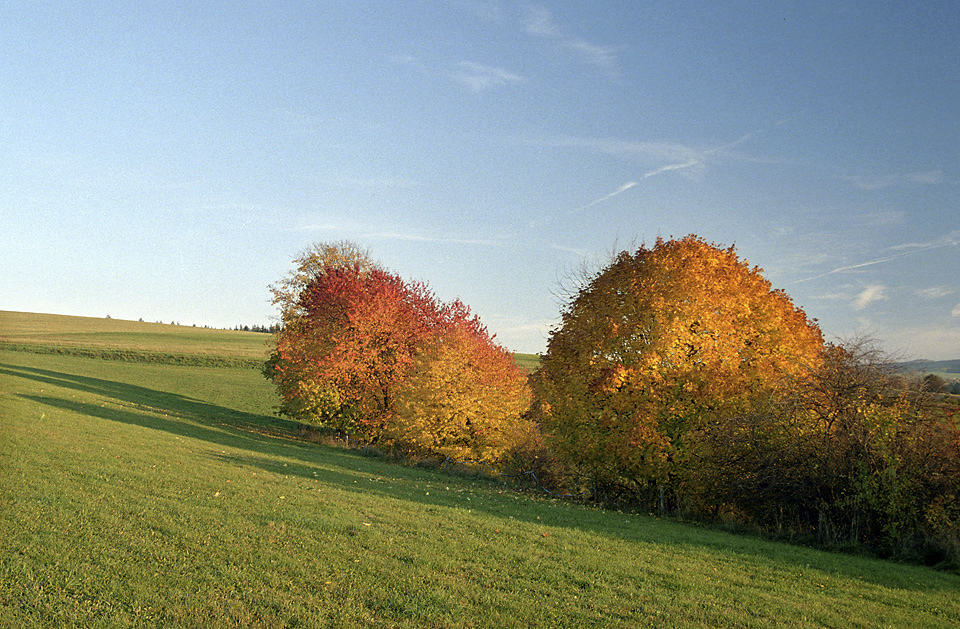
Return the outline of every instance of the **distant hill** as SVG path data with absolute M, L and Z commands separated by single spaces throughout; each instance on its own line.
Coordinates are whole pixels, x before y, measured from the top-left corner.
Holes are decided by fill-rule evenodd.
M 953 377 L 960 377 L 960 359 L 938 361 L 917 360 L 901 363 L 898 365 L 903 371 L 915 373 L 919 372 L 924 373 L 931 373 L 951 375 Z

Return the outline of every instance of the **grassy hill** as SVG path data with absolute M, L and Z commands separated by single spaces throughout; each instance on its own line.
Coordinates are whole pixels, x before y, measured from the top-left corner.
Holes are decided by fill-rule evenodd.
M 916 360 L 898 364 L 898 366 L 902 372 L 919 376 L 930 374 L 934 374 L 948 381 L 960 379 L 960 359 L 954 360 L 934 361 L 920 360 Z
M 268 355 L 269 336 L 264 333 L 223 330 L 121 320 L 46 314 L 0 311 L 0 349 L 16 350 L 48 354 L 72 355 L 133 361 L 202 366 L 238 366 L 259 367 Z M 515 353 L 514 358 L 518 365 L 530 373 L 539 366 L 539 355 Z
M 955 627 L 960 620 L 960 576 L 929 569 L 819 551 L 714 531 L 651 517 L 614 512 L 522 494 L 499 482 L 392 465 L 383 460 L 297 441 L 295 426 L 272 416 L 272 388 L 255 370 L 223 363 L 218 366 L 149 363 L 0 349 L 0 626 L 8 627 L 287 627 Z M 193 340 L 132 334 L 119 341 L 109 320 L 66 321 L 63 328 L 25 316 L 2 318 L 3 342 L 91 349 L 112 338 L 111 350 L 253 358 L 244 333 L 216 331 Z

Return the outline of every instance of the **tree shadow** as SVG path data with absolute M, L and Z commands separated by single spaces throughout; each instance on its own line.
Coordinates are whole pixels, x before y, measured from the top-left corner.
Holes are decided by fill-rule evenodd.
M 43 405 L 119 423 L 168 432 L 172 434 L 249 452 L 249 455 L 209 454 L 226 463 L 328 483 L 349 492 L 417 503 L 427 508 L 466 508 L 490 516 L 516 519 L 546 526 L 577 529 L 600 536 L 641 543 L 665 544 L 686 550 L 703 550 L 784 562 L 786 569 L 815 569 L 823 560 L 823 551 L 716 531 L 707 532 L 696 526 L 626 514 L 580 509 L 577 504 L 542 497 L 538 499 L 557 503 L 547 519 L 531 495 L 516 501 L 517 493 L 507 485 L 488 480 L 466 481 L 429 470 L 412 468 L 381 459 L 312 444 L 296 439 L 294 422 L 220 406 L 178 394 L 120 382 L 30 367 L 0 365 L 0 374 L 79 391 L 116 400 L 120 406 L 98 404 L 36 394 L 15 395 Z M 839 573 L 846 577 L 868 581 L 887 588 L 904 590 L 927 588 L 936 580 L 943 589 L 960 590 L 960 575 L 930 572 L 924 586 L 899 572 L 923 568 L 884 562 L 886 573 L 874 569 L 868 576 L 859 569 L 861 558 L 851 558 L 848 567 L 839 567 Z M 465 482 L 478 494 L 488 494 L 489 500 L 466 502 Z M 270 455 L 286 457 L 299 463 L 285 466 Z M 371 482 L 371 476 L 389 478 L 390 482 Z M 496 493 L 507 493 L 513 497 L 497 499 Z M 839 562 L 831 561 L 829 570 L 837 570 Z M 422 487 L 431 484 L 429 495 Z
M 489 517 L 520 521 L 541 526 L 577 530 L 600 537 L 635 543 L 640 547 L 650 544 L 674 548 L 679 553 L 704 553 L 722 563 L 725 557 L 747 557 L 760 564 L 774 565 L 788 573 L 820 574 L 828 578 L 837 576 L 893 590 L 957 591 L 960 587 L 960 575 L 860 556 L 843 555 L 815 548 L 768 540 L 749 534 L 737 534 L 669 519 L 596 509 L 554 498 L 523 496 L 508 486 L 488 480 L 466 481 L 446 477 L 435 471 L 413 469 L 377 459 L 366 459 L 354 453 L 344 453 L 323 449 L 295 464 L 287 465 L 264 456 L 209 453 L 211 457 L 225 463 L 313 481 L 317 480 L 346 492 L 418 504 L 428 511 L 436 509 L 467 509 Z
M 110 380 L 23 366 L 0 365 L 0 374 L 31 380 L 44 384 L 70 389 L 115 400 L 127 408 L 112 408 L 50 396 L 24 395 L 20 397 L 51 406 L 114 421 L 163 430 L 183 436 L 191 436 L 220 443 L 226 436 L 225 429 L 234 430 L 236 438 L 244 437 L 252 450 L 258 441 L 253 435 L 268 439 L 289 440 L 294 438 L 295 430 L 293 422 L 265 415 L 251 413 L 210 403 L 183 395 Z

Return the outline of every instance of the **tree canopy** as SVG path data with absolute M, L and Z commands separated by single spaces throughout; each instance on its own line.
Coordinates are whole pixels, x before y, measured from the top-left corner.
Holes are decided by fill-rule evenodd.
M 739 260 L 733 248 L 721 249 L 693 235 L 679 240 L 657 240 L 652 248 L 641 247 L 633 254 L 623 252 L 581 289 L 563 311 L 561 325 L 551 333 L 535 382 L 539 421 L 559 454 L 602 481 L 664 486 L 686 454 L 694 429 L 721 416 L 742 410 L 758 398 L 775 393 L 790 375 L 800 373 L 818 361 L 823 341 L 819 328 L 780 290 L 774 290 L 759 269 Z
M 304 313 L 300 306 L 301 295 L 310 283 L 333 269 L 356 267 L 362 273 L 366 273 L 380 266 L 373 260 L 369 251 L 350 241 L 314 243 L 304 250 L 294 259 L 295 268 L 269 289 L 273 295 L 272 303 L 280 308 L 280 317 L 283 324 L 288 324 Z
M 275 335 L 276 347 L 264 370 L 281 395 L 281 412 L 297 420 L 329 427 L 369 441 L 390 440 L 435 454 L 472 452 L 477 458 L 494 458 L 503 430 L 530 405 L 526 379 L 507 352 L 496 343 L 479 320 L 461 301 L 440 302 L 423 282 L 408 282 L 364 258 L 357 258 L 355 245 L 342 254 L 335 245 L 314 247 L 320 254 L 307 261 L 308 271 L 301 278 L 299 272 L 286 285 L 292 290 L 304 282 L 294 302 L 282 293 L 280 301 L 288 307 L 284 325 Z
M 388 431 L 392 438 L 419 450 L 461 460 L 479 460 L 494 463 L 502 459 L 526 426 L 524 415 L 530 404 L 530 393 L 526 376 L 507 351 L 491 342 L 486 334 L 460 328 L 434 337 L 415 358 L 412 371 L 401 387 L 398 403 L 398 415 Z

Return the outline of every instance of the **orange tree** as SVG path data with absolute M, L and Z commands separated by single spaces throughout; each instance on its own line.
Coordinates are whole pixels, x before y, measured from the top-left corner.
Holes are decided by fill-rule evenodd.
M 612 263 L 584 285 L 563 311 L 561 325 L 550 334 L 547 351 L 533 380 L 537 400 L 535 416 L 557 454 L 589 475 L 599 490 L 628 492 L 638 501 L 660 504 L 661 509 L 679 508 L 685 469 L 696 464 L 696 435 L 727 416 L 745 411 L 756 401 L 779 393 L 788 375 L 801 373 L 817 361 L 823 342 L 819 329 L 781 290 L 773 290 L 760 269 L 738 259 L 733 248 L 721 249 L 691 235 L 680 240 L 658 240 L 652 248 L 641 247 L 632 255 L 624 251 Z
M 402 385 L 398 398 L 398 414 L 387 431 L 390 438 L 406 447 L 422 452 L 450 457 L 459 460 L 479 460 L 494 464 L 499 463 L 524 432 L 526 411 L 530 403 L 530 393 L 526 375 L 506 350 L 498 346 L 484 330 L 472 330 L 461 327 L 449 332 L 437 335 L 416 355 L 411 373 Z
M 351 246 L 344 255 L 337 244 L 331 248 L 315 247 L 305 272 L 303 263 L 277 296 L 285 323 L 274 336 L 275 348 L 263 371 L 273 382 L 281 398 L 280 412 L 294 419 L 332 429 L 369 442 L 387 442 L 439 454 L 469 455 L 487 460 L 496 458 L 511 424 L 516 422 L 530 400 L 526 382 L 507 352 L 498 346 L 479 321 L 461 301 L 439 302 L 425 283 L 410 283 L 372 263 Z M 452 448 L 455 442 L 466 449 Z

